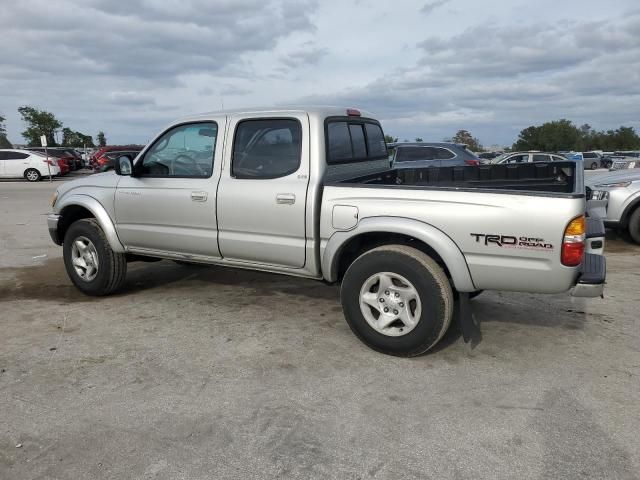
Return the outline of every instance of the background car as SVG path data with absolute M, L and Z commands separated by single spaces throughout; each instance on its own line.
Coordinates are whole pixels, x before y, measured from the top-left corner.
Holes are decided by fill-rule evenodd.
M 70 170 L 75 170 L 82 167 L 81 159 L 77 159 L 75 155 L 69 151 L 73 149 L 54 147 L 47 148 L 43 147 L 28 147 L 27 150 L 37 152 L 54 157 L 62 159 L 66 163 Z
M 24 178 L 32 182 L 38 181 L 44 176 L 48 176 L 50 171 L 52 176 L 56 176 L 60 175 L 60 168 L 57 163 L 57 159 L 53 158 L 48 159 L 37 152 L 27 150 L 13 149 L 0 149 L 0 177 L 7 178 Z
M 134 151 L 138 152 L 142 150 L 143 146 L 135 145 L 113 145 L 109 146 L 101 147 L 94 152 L 89 159 L 89 167 L 95 170 L 95 166 L 98 159 L 108 152 L 115 151 Z
M 520 163 L 543 162 L 566 161 L 568 159 L 558 154 L 545 152 L 533 151 L 528 152 L 516 152 L 506 153 L 498 157 L 491 161 L 492 164 L 509 164 Z
M 115 161 L 122 156 L 127 156 L 133 160 L 140 152 L 136 150 L 124 150 L 122 151 L 112 151 L 104 153 L 101 157 L 97 159 L 95 163 L 93 168 L 94 172 L 102 172 L 110 170 L 114 168 Z
M 584 163 L 585 169 L 589 169 L 593 170 L 604 167 L 603 161 L 603 157 L 600 153 L 593 151 L 588 152 L 582 152 Z
M 592 175 L 585 179 L 589 214 L 593 216 L 602 218 L 606 227 L 627 230 L 634 241 L 640 245 L 640 169 L 631 169 Z
M 465 144 L 461 144 L 444 142 L 421 142 L 419 143 L 402 143 L 388 144 L 388 147 L 393 148 L 394 152 L 391 161 L 392 167 L 397 168 L 415 168 L 449 166 L 460 166 L 469 165 L 476 166 L 480 164 L 480 160 L 475 154 L 468 150 Z

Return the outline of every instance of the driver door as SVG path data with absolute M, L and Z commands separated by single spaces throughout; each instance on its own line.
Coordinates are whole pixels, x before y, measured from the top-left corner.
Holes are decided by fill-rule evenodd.
M 218 136 L 223 134 L 226 121 L 224 117 L 218 122 L 212 121 L 187 123 L 172 127 L 158 138 L 138 159 L 134 167 L 135 176 L 123 176 L 118 183 L 115 195 L 115 212 L 118 237 L 130 251 L 145 253 L 154 252 L 220 258 L 217 240 L 216 195 L 216 181 L 219 176 L 222 157 L 222 147 L 217 145 Z

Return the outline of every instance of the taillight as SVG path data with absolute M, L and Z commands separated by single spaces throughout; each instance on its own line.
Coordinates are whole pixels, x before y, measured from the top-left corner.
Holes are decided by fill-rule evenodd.
M 480 162 L 477 160 L 464 160 L 465 165 L 476 166 L 480 165 Z
M 354 108 L 351 108 L 347 109 L 347 115 L 350 116 L 355 116 L 359 117 L 361 116 L 361 112 L 358 110 Z
M 579 216 L 572 220 L 565 229 L 561 253 L 561 261 L 564 266 L 578 266 L 582 261 L 585 248 L 585 239 L 586 225 L 584 216 Z
M 54 166 L 57 164 L 52 160 L 46 160 L 47 163 L 52 166 Z

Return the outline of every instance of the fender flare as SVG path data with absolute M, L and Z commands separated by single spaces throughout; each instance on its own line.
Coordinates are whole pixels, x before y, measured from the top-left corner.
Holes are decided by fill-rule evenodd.
M 73 194 L 68 197 L 64 197 L 60 203 L 55 206 L 64 218 L 64 209 L 73 206 L 80 206 L 90 211 L 97 221 L 104 233 L 112 250 L 117 253 L 124 253 L 125 249 L 117 235 L 114 223 L 104 207 L 98 200 L 90 196 L 82 194 Z
M 399 217 L 368 217 L 360 221 L 354 229 L 347 231 L 338 231 L 329 238 L 322 253 L 322 272 L 325 279 L 331 282 L 337 281 L 338 271 L 338 262 L 343 248 L 350 239 L 362 234 L 379 232 L 400 234 L 412 237 L 423 242 L 433 249 L 443 260 L 450 274 L 455 289 L 461 292 L 471 292 L 477 290 L 473 282 L 465 257 L 454 241 L 445 233 L 432 225 L 414 219 Z

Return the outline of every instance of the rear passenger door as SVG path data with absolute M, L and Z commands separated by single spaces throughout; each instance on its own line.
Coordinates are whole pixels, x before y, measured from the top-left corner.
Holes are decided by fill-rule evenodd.
M 301 268 L 305 265 L 306 233 L 305 218 L 307 189 L 309 182 L 309 120 L 305 113 L 288 114 L 283 117 L 259 116 L 249 119 L 238 116 L 231 118 L 225 158 L 225 169 L 219 185 L 217 206 L 220 250 L 223 257 L 230 260 L 240 261 L 292 268 Z

